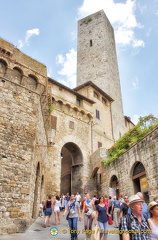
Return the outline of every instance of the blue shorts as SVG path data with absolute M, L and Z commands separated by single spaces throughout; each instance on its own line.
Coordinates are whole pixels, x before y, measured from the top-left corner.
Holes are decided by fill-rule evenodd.
M 52 208 L 46 208 L 45 211 L 45 216 L 51 216 L 52 212 Z

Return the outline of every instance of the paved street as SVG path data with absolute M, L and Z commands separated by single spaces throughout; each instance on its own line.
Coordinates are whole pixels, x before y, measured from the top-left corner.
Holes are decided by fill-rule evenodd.
M 52 218 L 51 227 L 43 228 L 43 224 L 44 218 L 39 217 L 29 228 L 25 233 L 14 234 L 12 235 L 7 235 L 0 237 L 0 240 L 62 240 L 66 239 L 69 240 L 70 238 L 69 229 L 67 220 L 63 217 L 61 215 L 61 224 L 60 224 L 56 226 L 54 223 L 54 215 Z M 85 238 L 85 234 L 81 231 L 83 231 L 83 220 L 80 222 L 78 222 L 78 229 L 80 232 L 78 236 L 78 240 L 84 240 Z M 108 240 L 119 240 L 119 238 L 118 234 L 109 234 L 108 236 Z M 50 233 L 50 229 L 55 226 L 58 230 L 58 234 L 56 236 L 52 236 Z M 109 230 L 116 229 L 114 230 L 118 230 L 112 226 L 109 226 Z M 65 231 L 65 234 L 62 232 Z

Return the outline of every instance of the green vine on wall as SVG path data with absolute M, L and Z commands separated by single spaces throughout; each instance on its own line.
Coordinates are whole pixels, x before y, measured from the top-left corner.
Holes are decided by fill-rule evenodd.
M 109 156 L 108 159 L 107 159 L 103 161 L 104 165 L 105 166 L 109 165 L 112 161 L 113 162 L 122 154 L 133 145 L 142 139 L 147 134 L 154 129 L 155 126 L 158 125 L 158 118 L 154 117 L 151 113 L 150 115 L 144 117 L 140 117 L 137 125 L 126 133 L 120 138 L 118 139 L 114 145 L 110 148 L 108 152 Z
M 51 113 L 55 108 L 55 107 L 52 103 L 49 107 L 48 111 Z

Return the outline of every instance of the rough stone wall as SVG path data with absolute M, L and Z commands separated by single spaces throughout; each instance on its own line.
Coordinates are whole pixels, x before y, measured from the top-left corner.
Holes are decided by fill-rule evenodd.
M 0 234 L 19 232 L 25 231 L 28 226 L 32 221 L 32 217 L 36 217 L 38 213 L 38 205 L 42 197 L 41 194 L 41 187 L 42 175 L 45 175 L 44 169 L 45 161 L 47 154 L 46 148 L 37 149 L 37 145 L 47 145 L 46 134 L 46 128 L 43 122 L 46 120 L 47 114 L 43 117 L 44 112 L 48 111 L 48 106 L 46 107 L 46 103 L 41 103 L 46 96 L 41 96 L 42 92 L 46 94 L 46 85 L 47 77 L 41 74 L 46 72 L 45 66 L 38 64 L 38 73 L 34 71 L 34 67 L 30 68 L 35 61 L 27 56 L 27 63 L 26 61 L 26 57 L 20 54 L 20 56 L 15 58 L 14 53 L 19 51 L 13 47 L 14 46 L 0 39 L 0 47 L 5 50 L 0 55 L 1 66 L 6 65 L 5 71 L 0 71 L 0 136 L 1 134 L 0 143 L 1 147 L 0 152 L 1 159 L 0 172 Z M 20 62 L 25 62 L 25 66 L 17 62 L 17 58 Z M 11 55 L 6 55 L 7 51 L 11 51 Z M 27 80 L 30 84 L 27 85 Z M 31 77 L 28 76 L 32 73 Z
M 143 165 L 145 169 L 148 183 L 148 188 L 150 201 L 156 196 L 158 195 L 158 128 L 157 128 L 146 136 L 145 138 L 140 141 L 132 147 L 125 153 L 121 156 L 113 163 L 112 163 L 105 168 L 105 170 L 107 174 L 107 181 L 103 183 L 102 184 L 102 192 L 105 193 L 105 192 L 109 193 L 110 181 L 112 177 L 112 176 L 116 175 L 118 179 L 120 191 L 120 194 L 126 194 L 126 193 L 130 195 L 135 194 L 134 189 L 134 187 L 132 179 L 133 169 L 135 165 L 137 162 L 141 162 Z
M 103 10 L 100 11 L 80 20 L 78 23 L 78 42 L 77 65 L 77 86 L 78 86 L 88 81 L 91 81 L 97 85 L 97 86 L 114 99 L 114 101 L 112 104 L 112 111 L 114 131 L 114 136 L 115 140 L 125 133 L 125 125 L 123 113 L 122 99 L 117 60 L 114 35 L 113 29 Z

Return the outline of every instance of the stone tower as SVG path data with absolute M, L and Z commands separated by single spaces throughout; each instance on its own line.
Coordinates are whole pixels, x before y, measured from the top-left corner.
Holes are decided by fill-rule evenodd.
M 125 122 L 123 113 L 123 109 L 121 92 L 117 59 L 115 45 L 114 32 L 112 27 L 110 23 L 103 10 L 102 10 L 78 21 L 78 42 L 77 65 L 77 86 L 81 85 L 89 81 L 91 81 L 95 84 L 107 94 L 114 99 L 111 107 L 112 121 L 113 126 L 114 138 L 116 140 L 125 133 Z

